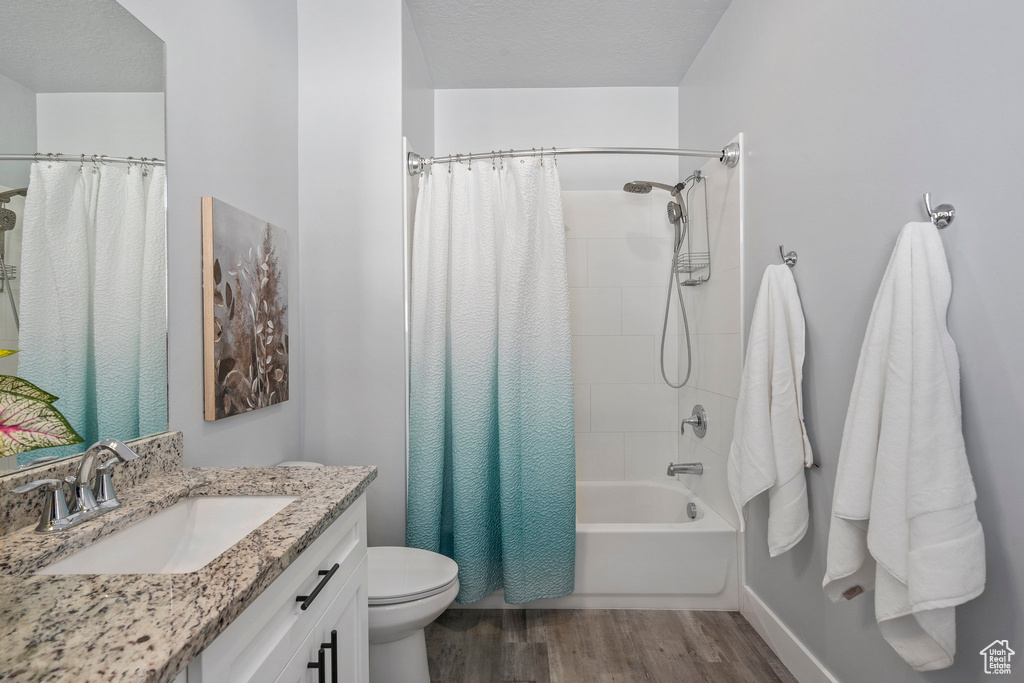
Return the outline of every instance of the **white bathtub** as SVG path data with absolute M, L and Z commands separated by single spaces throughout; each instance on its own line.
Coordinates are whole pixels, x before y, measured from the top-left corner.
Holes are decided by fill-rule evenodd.
M 739 609 L 737 530 L 678 481 L 655 482 L 635 481 L 577 481 L 576 573 L 574 594 L 565 597 L 528 603 L 530 607 L 569 608 L 699 609 Z M 504 605 L 500 590 L 470 607 L 499 607 Z M 697 518 L 691 520 L 685 511 L 690 501 L 697 506 Z

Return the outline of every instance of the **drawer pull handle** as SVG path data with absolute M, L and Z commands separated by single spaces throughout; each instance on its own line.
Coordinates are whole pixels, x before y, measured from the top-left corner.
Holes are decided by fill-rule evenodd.
M 330 570 L 320 570 L 317 575 L 324 576 L 321 580 L 308 596 L 296 596 L 296 602 L 302 602 L 301 609 L 306 610 L 312 603 L 324 587 L 334 575 L 341 565 L 336 562 Z
M 318 662 L 309 662 L 307 665 L 307 669 L 318 669 L 318 683 L 325 683 L 325 652 L 323 647 L 321 647 L 318 652 Z
M 331 635 L 330 642 L 320 644 L 322 649 L 331 649 L 331 683 L 338 683 L 338 637 L 337 630 L 332 630 Z

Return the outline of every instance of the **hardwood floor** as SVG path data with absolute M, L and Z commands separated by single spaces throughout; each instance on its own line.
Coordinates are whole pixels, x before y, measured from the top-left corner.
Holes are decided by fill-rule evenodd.
M 791 674 L 739 612 L 628 610 L 481 610 L 449 609 L 425 631 L 432 683 L 631 683 L 636 681 L 734 683 L 797 683 Z

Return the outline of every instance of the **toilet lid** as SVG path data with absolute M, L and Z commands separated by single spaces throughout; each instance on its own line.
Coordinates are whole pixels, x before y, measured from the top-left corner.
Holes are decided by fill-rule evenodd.
M 368 551 L 368 600 L 371 605 L 391 604 L 410 601 L 438 594 L 448 589 L 457 579 L 458 565 L 450 558 L 425 550 L 401 547 L 370 547 Z

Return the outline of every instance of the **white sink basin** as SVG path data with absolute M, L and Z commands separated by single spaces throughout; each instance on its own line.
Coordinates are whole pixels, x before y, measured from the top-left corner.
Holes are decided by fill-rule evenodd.
M 295 500 L 298 496 L 211 496 L 188 498 L 137 523 L 97 541 L 70 556 L 39 570 L 35 574 L 164 574 L 187 573 L 199 570 Z

